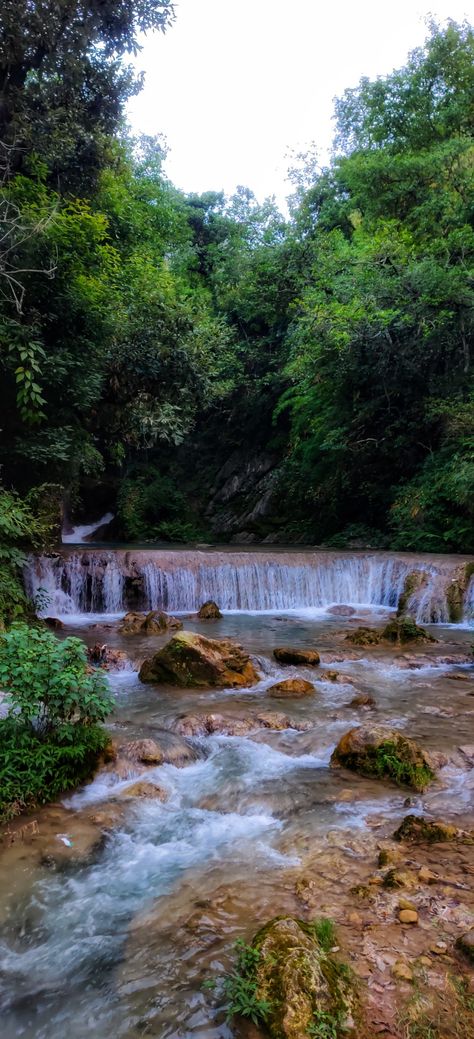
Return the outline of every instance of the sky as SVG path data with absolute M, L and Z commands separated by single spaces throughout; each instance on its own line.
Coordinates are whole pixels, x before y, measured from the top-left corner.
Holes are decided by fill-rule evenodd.
M 170 149 L 165 169 L 172 182 L 186 191 L 224 190 L 230 195 L 240 183 L 251 188 L 260 200 L 274 194 L 281 205 L 291 189 L 285 175 L 293 152 L 304 151 L 315 141 L 322 164 L 328 159 L 333 133 L 333 99 L 364 76 L 374 78 L 404 64 L 409 51 L 422 43 L 427 33 L 425 21 L 429 11 L 437 20 L 473 18 L 473 0 L 364 0 L 196 0 L 176 0 L 176 21 L 166 33 L 147 36 L 135 65 L 145 72 L 145 88 L 128 105 L 128 118 L 134 133 L 164 134 Z

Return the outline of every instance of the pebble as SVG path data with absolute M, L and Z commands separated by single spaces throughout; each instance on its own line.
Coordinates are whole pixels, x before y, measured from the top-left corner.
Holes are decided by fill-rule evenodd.
M 447 951 L 448 947 L 446 943 L 442 941 L 438 941 L 437 943 L 433 944 L 430 948 L 430 952 L 436 955 L 444 955 Z
M 414 910 L 406 909 L 402 909 L 399 913 L 399 921 L 403 924 L 407 924 L 414 925 L 418 923 L 418 913 Z
M 437 882 L 440 878 L 427 867 L 423 866 L 418 873 L 418 879 L 421 883 L 432 884 Z
M 399 898 L 399 910 L 403 910 L 416 911 L 416 906 L 410 900 L 403 898 Z
M 399 960 L 393 965 L 391 973 L 393 977 L 402 980 L 413 981 L 413 973 L 410 968 L 405 962 Z

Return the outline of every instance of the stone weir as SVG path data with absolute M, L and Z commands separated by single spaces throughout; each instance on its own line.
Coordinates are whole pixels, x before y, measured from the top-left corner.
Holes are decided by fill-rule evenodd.
M 364 551 L 287 550 L 182 549 L 90 549 L 60 549 L 57 554 L 30 557 L 25 568 L 25 584 L 28 592 L 39 604 L 43 598 L 45 612 L 50 614 L 119 613 L 129 609 L 163 609 L 171 611 L 194 611 L 206 599 L 214 599 L 222 609 L 247 611 L 322 608 L 335 604 L 368 605 L 396 608 L 402 595 L 404 607 L 421 623 L 457 622 L 474 618 L 474 557 L 401 554 Z

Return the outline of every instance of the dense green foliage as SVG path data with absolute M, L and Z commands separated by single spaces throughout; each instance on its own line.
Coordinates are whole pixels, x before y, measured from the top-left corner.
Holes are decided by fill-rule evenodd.
M 9 818 L 26 806 L 50 800 L 88 776 L 109 739 L 107 734 L 100 724 L 112 710 L 112 702 L 104 675 L 99 672 L 88 673 L 86 646 L 80 639 L 70 638 L 61 641 L 48 631 L 16 623 L 0 637 L 0 685 L 5 694 L 6 716 L 0 720 L 0 818 Z
M 4 123 L 0 207 L 0 364 L 4 397 L 2 462 L 4 484 L 24 494 L 47 479 L 61 484 L 68 514 L 90 516 L 101 504 L 118 512 L 115 535 L 142 540 L 229 537 L 244 529 L 256 540 L 265 536 L 421 550 L 474 550 L 474 391 L 471 353 L 474 289 L 473 31 L 466 25 L 430 26 L 426 45 L 410 55 L 406 66 L 375 82 L 364 80 L 337 100 L 335 153 L 330 167 L 320 170 L 312 155 L 293 175 L 296 187 L 287 220 L 269 200 L 262 205 L 243 187 L 230 199 L 220 193 L 187 196 L 173 187 L 163 173 L 164 146 L 160 139 L 126 140 L 120 122 L 124 100 L 140 85 L 123 61 L 143 28 L 167 28 L 174 14 L 167 0 L 123 0 L 121 4 L 67 1 L 62 22 L 52 0 L 37 5 L 38 27 L 29 23 L 29 4 L 6 0 L 0 40 L 0 106 Z

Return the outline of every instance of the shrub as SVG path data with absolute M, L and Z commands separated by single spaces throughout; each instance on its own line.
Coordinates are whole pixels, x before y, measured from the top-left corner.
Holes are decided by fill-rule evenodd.
M 271 1008 L 268 1002 L 258 998 L 256 969 L 261 955 L 259 950 L 245 943 L 242 939 L 238 939 L 235 944 L 235 950 L 237 954 L 237 960 L 235 968 L 227 977 L 224 984 L 225 993 L 228 1000 L 228 1018 L 238 1015 L 251 1020 L 256 1025 L 265 1021 Z
M 82 641 L 72 637 L 61 641 L 51 632 L 38 628 L 30 628 L 22 623 L 15 623 L 0 639 L 0 686 L 6 693 L 11 715 L 20 723 L 29 725 L 36 735 L 44 736 L 52 732 L 59 732 L 62 740 L 72 739 L 74 725 L 86 726 L 102 722 L 111 711 L 113 702 L 108 692 L 107 679 L 99 672 L 88 673 L 86 646 Z
M 75 725 L 73 735 L 66 740 L 61 740 L 60 734 L 51 735 L 48 739 L 40 738 L 27 726 L 10 717 L 0 721 L 0 821 L 4 823 L 27 808 L 32 808 L 35 804 L 48 802 L 87 779 L 95 767 L 98 756 L 105 748 L 109 740 L 107 732 L 98 725 Z
M 108 734 L 100 725 L 113 708 L 104 674 L 89 671 L 85 645 L 77 638 L 68 638 L 61 641 L 48 631 L 16 623 L 0 637 L 0 686 L 6 693 L 8 716 L 0 721 L 0 820 L 7 820 L 27 807 L 53 799 L 66 790 L 79 784 L 91 774 L 100 752 L 104 750 L 109 740 Z

